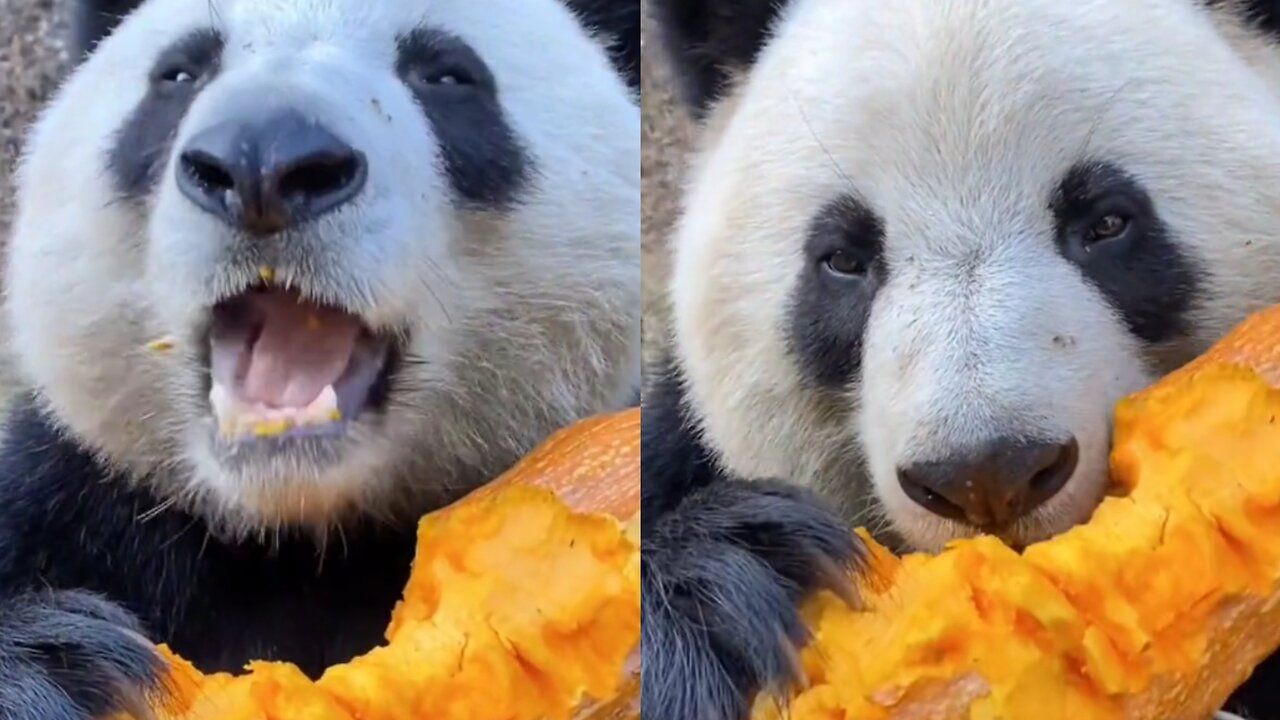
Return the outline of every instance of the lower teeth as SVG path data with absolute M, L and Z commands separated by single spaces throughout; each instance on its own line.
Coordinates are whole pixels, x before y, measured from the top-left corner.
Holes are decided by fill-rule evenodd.
M 304 408 L 280 409 L 242 403 L 220 384 L 214 383 L 210 393 L 210 401 L 215 416 L 219 421 L 219 432 L 225 439 L 236 439 L 250 436 L 262 438 L 279 436 L 297 428 L 320 426 L 342 421 L 342 415 L 337 406 L 336 393 L 331 385 L 325 387 L 318 397 Z

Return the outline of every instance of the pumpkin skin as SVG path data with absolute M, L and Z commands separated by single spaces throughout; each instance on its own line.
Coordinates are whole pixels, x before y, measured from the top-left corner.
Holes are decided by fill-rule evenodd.
M 170 664 L 165 695 L 152 703 L 159 720 L 417 720 L 639 720 L 640 555 L 639 550 L 639 409 L 584 420 L 557 433 L 498 479 L 453 505 L 424 517 L 419 526 L 417 554 L 403 598 L 393 611 L 385 644 L 347 663 L 331 667 L 314 683 L 291 663 L 251 662 L 243 675 L 205 675 L 161 645 L 160 651 Z
M 1253 315 L 1205 355 L 1117 405 L 1111 467 L 1115 489 L 1086 524 L 1018 553 L 990 537 L 956 541 L 940 554 L 896 557 L 873 542 L 873 574 L 861 581 L 863 608 L 853 609 L 828 593 L 816 597 L 804 609 L 816 638 L 800 657 L 809 685 L 789 699 L 789 720 L 1025 720 L 1201 720 L 1212 715 L 1258 664 L 1280 646 L 1280 463 L 1276 462 L 1280 436 L 1280 307 Z M 753 720 L 784 718 L 774 700 L 759 699 Z

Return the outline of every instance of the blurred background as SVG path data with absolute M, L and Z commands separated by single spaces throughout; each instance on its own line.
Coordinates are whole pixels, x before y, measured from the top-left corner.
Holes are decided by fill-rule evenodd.
M 67 66 L 69 58 L 64 43 L 67 24 L 64 0 L 0 0 L 0 241 L 7 241 L 9 224 L 12 213 L 12 172 L 21 149 L 23 135 Z M 12 386 L 10 371 L 4 348 L 0 345 L 0 410 L 6 405 Z
M 669 72 L 647 17 L 642 36 L 642 66 L 643 156 L 642 161 L 643 197 L 642 226 L 644 250 L 645 348 L 648 358 L 659 349 L 665 329 L 665 295 L 662 291 L 667 273 L 666 240 L 678 210 L 678 197 L 683 174 L 683 163 L 693 138 L 693 125 L 672 92 Z M 647 11 L 647 2 L 641 4 Z
M 66 66 L 68 58 L 63 42 L 66 32 L 65 14 L 62 0 L 0 0 L 0 233 L 6 238 L 11 210 L 11 172 L 20 150 L 23 134 Z

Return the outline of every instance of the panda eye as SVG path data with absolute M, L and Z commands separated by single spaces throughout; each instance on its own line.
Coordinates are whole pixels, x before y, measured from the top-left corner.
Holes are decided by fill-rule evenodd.
M 1096 220 L 1088 229 L 1086 239 L 1089 244 L 1102 242 L 1123 236 L 1131 224 L 1131 220 L 1127 215 L 1117 212 L 1112 212 L 1104 215 Z
M 829 272 L 842 277 L 865 275 L 866 265 L 848 252 L 837 250 L 824 258 L 823 265 Z
M 196 73 L 181 67 L 175 67 L 166 70 L 160 74 L 160 79 L 167 84 L 180 85 L 185 85 L 194 83 L 198 79 Z
M 419 82 L 427 86 L 471 86 L 476 84 L 474 78 L 463 70 L 455 68 L 447 69 L 429 69 L 421 71 L 417 74 Z
M 481 96 L 496 96 L 497 90 L 495 79 L 484 60 L 464 41 L 447 33 L 427 28 L 418 28 L 398 38 L 395 69 L 402 81 L 417 95 L 420 102 L 466 100 L 477 94 Z

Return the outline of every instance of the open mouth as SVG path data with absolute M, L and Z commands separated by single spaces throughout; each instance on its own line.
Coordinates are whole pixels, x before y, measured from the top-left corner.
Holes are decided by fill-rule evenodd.
M 292 435 L 312 435 L 339 432 L 346 422 L 381 404 L 393 363 L 394 345 L 389 339 L 374 332 L 358 317 L 339 308 L 308 302 L 292 290 L 256 288 L 214 306 L 209 330 L 210 404 L 222 438 L 233 441 Z

